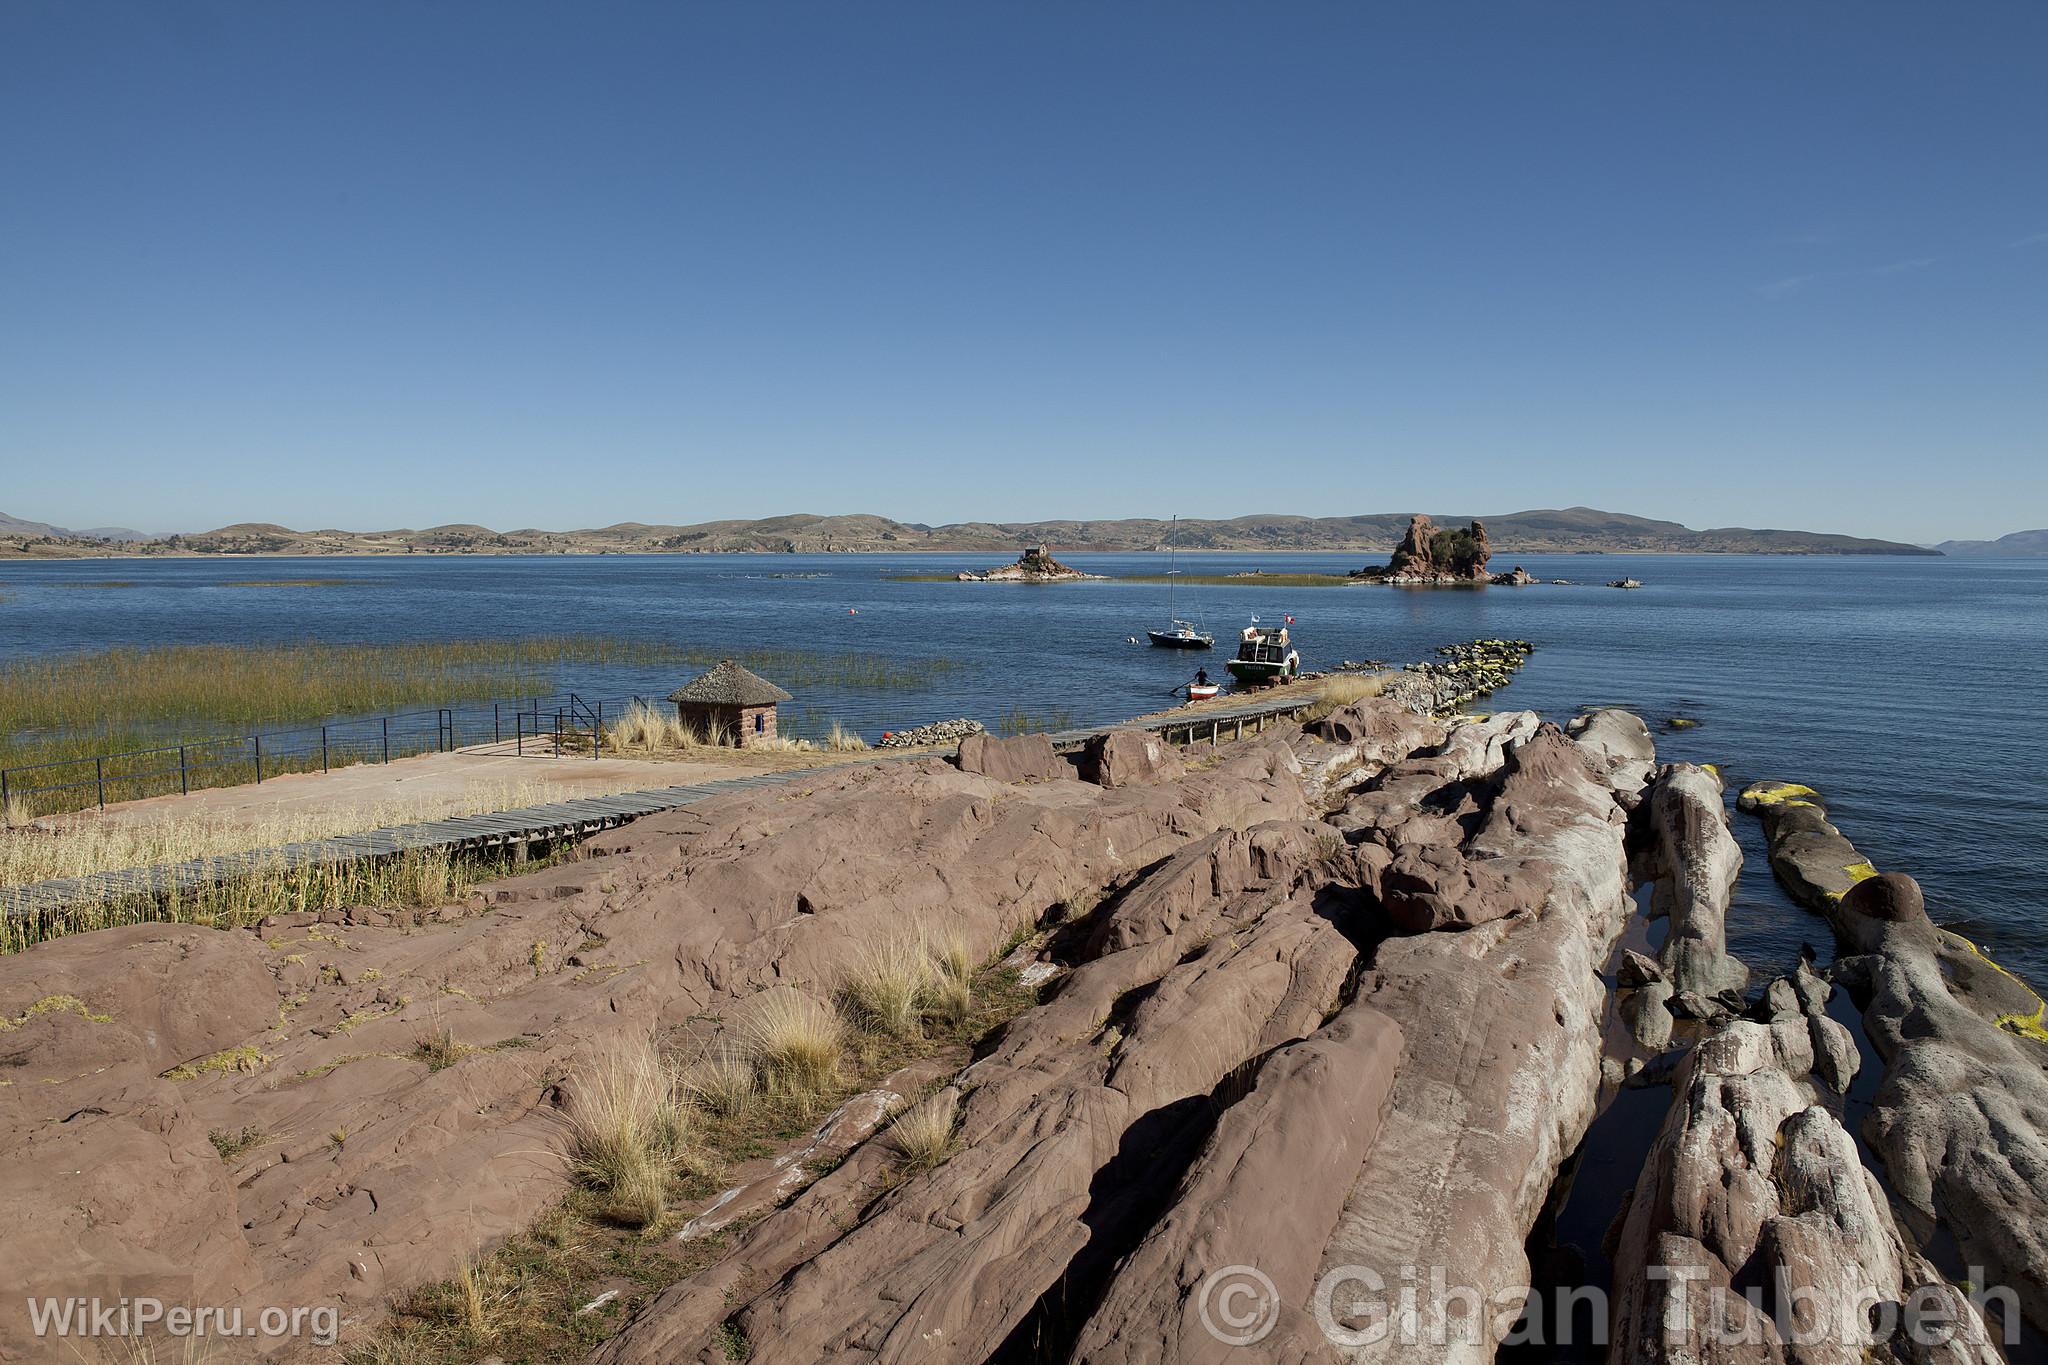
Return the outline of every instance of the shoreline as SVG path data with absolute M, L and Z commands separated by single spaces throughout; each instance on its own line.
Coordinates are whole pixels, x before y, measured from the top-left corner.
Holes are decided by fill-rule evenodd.
M 738 557 L 787 559 L 859 556 L 978 556 L 997 552 L 985 548 L 895 547 L 790 551 L 766 550 L 626 550 L 586 549 L 551 551 L 517 550 L 414 551 L 258 552 L 222 554 L 193 551 L 59 555 L 32 555 L 0 551 L 0 565 L 35 563 L 206 561 L 225 563 L 257 561 L 407 560 L 432 560 L 495 558 L 528 559 L 638 558 L 648 559 Z M 1631 548 L 1591 549 L 1550 548 L 1508 545 L 1494 547 L 1495 558 L 1518 555 L 1582 558 L 1630 556 L 1796 559 L 1950 559 L 2029 560 L 2037 556 L 1951 556 L 1942 552 L 1791 550 L 1642 549 Z M 1388 554 L 1395 546 L 1288 549 L 1264 548 L 1228 549 L 1182 547 L 1177 553 L 1193 556 L 1283 556 Z M 1164 554 L 1161 548 L 1065 550 L 1072 556 Z

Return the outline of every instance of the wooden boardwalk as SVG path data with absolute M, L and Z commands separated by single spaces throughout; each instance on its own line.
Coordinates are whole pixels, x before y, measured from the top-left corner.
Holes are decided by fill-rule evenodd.
M 0 889 L 0 915 L 18 919 L 106 902 L 190 892 L 249 873 L 343 863 L 428 849 L 456 852 L 509 848 L 521 851 L 531 844 L 577 839 L 650 815 L 726 795 L 780 784 L 819 773 L 818 768 L 802 768 L 707 782 L 648 789 L 402 825 L 188 861 L 106 871 L 75 878 L 52 879 Z M 1237 738 L 1279 716 L 1302 712 L 1314 699 L 1297 697 L 1282 701 L 1254 702 L 1188 714 L 1156 716 L 1125 722 L 1124 726 L 1151 730 L 1178 744 Z M 1058 731 L 1049 736 L 1057 750 L 1070 753 L 1113 726 Z M 875 762 L 947 755 L 951 750 L 878 751 Z

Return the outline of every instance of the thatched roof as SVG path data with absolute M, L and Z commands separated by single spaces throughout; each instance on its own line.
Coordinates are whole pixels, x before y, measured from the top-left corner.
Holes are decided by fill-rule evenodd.
M 701 676 L 670 694 L 668 700 L 672 702 L 746 707 L 768 705 L 791 699 L 791 694 L 762 678 L 730 659 L 725 659 Z

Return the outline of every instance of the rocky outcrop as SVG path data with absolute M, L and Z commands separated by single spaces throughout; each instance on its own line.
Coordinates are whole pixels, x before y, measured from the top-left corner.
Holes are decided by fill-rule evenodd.
M 1631 807 L 1655 770 L 1655 747 L 1646 723 L 1632 713 L 1609 707 L 1586 712 L 1567 723 L 1566 732 L 1578 743 L 1597 772 Z
M 1990 1365 L 2001 1358 L 1976 1307 L 1900 1234 L 1875 1176 L 1863 1167 L 1852 1138 L 1817 1097 L 1806 1075 L 1815 1062 L 1811 1025 L 1839 1026 L 1820 1012 L 1827 986 L 1805 973 L 1771 987 L 1782 1012 L 1769 1023 L 1735 1020 L 1709 1035 L 1681 1062 L 1673 1083 L 1676 1096 L 1620 1224 L 1615 1254 L 1612 1358 L 1634 1362 L 1803 1362 L 1936 1361 Z M 1921 1344 L 1912 1334 L 1955 1323 L 1946 1344 Z
M 1326 863 L 1312 825 L 1282 823 L 1216 839 L 1145 878 L 1106 914 L 1101 954 L 1075 967 L 1051 1001 L 1010 1024 L 996 1049 L 960 1075 L 959 1153 L 936 1170 L 905 1182 L 865 1210 L 859 1222 L 729 1315 L 759 1359 L 809 1360 L 852 1351 L 896 1360 L 984 1360 L 1019 1332 L 1025 1340 L 1090 1304 L 1121 1253 L 1137 1243 L 1210 1137 L 1211 1096 L 1233 1071 L 1319 1029 L 1348 976 L 1357 951 L 1316 909 L 1313 888 L 1342 871 Z M 672 1360 L 711 1351 L 717 1320 L 683 1323 L 669 1313 L 690 1301 L 687 1287 L 663 1295 L 598 1358 L 608 1362 Z M 1263 843 L 1266 878 L 1239 883 L 1246 848 Z
M 1353 577 L 1395 585 L 1452 585 L 1488 582 L 1487 563 L 1490 553 L 1484 523 L 1474 520 L 1468 530 L 1438 529 L 1427 515 L 1415 514 L 1388 564 L 1351 571 Z
M 1758 781 L 1747 786 L 1738 798 L 1738 808 L 1758 814 L 1763 819 L 1771 868 L 1793 897 L 1810 908 L 1830 915 L 1845 893 L 1858 882 L 1875 874 L 1875 869 L 1829 820 L 1818 793 L 1806 785 Z
M 772 984 L 826 991 L 858 950 L 908 923 L 960 938 L 975 956 L 987 956 L 1016 928 L 1209 834 L 1310 817 L 1284 747 L 1252 741 L 1178 782 L 1108 790 L 1076 781 L 1007 785 L 933 761 L 824 769 L 806 787 L 730 797 L 646 819 L 588 842 L 581 859 L 510 881 L 411 924 L 376 911 L 281 917 L 252 932 L 153 926 L 60 938 L 0 961 L 0 1148 L 0 1211 L 11 1237 L 0 1288 L 14 1305 L 36 1285 L 115 1280 L 134 1293 L 170 1281 L 177 1299 L 219 1304 L 335 1303 L 357 1320 L 374 1320 L 382 1303 L 523 1228 L 568 1189 L 560 1106 L 577 1072 L 610 1045 L 722 1012 Z M 1303 907 L 1296 921 L 1305 993 L 1269 1046 L 1313 1031 L 1356 951 Z M 247 1131 L 262 1140 L 224 1161 L 209 1134 Z M 20 1349 L 26 1327 L 15 1308 L 0 1314 L 0 1349 Z M 438 1066 L 419 1046 L 445 1032 L 460 1058 Z M 1250 994 L 1219 992 L 1219 1008 L 1249 1007 Z M 1237 969 L 1263 979 L 1255 951 Z
M 1302 1308 L 1311 1299 L 1322 1246 L 1342 1213 L 1344 1192 L 1376 1141 L 1402 1048 L 1400 1029 L 1389 1017 L 1356 1001 L 1307 1039 L 1281 1048 L 1263 1064 L 1250 1094 L 1225 1112 L 1164 1213 L 1122 1265 L 1074 1344 L 1073 1357 L 1094 1362 L 1224 1362 L 1244 1359 L 1239 1349 L 1203 1326 L 1202 1285 L 1214 1271 L 1229 1265 L 1255 1265 L 1271 1280 L 1292 1318 L 1290 1334 L 1313 1335 Z
M 2048 1328 L 2048 1038 L 2041 1033 L 2042 999 L 1961 937 L 1935 928 L 1921 909 L 1918 888 L 1899 873 L 1864 880 L 1844 897 L 1836 912 L 1844 937 L 1865 951 L 1839 965 L 1842 977 L 1868 998 L 1864 1028 L 1886 1066 L 1863 1130 L 1921 1234 L 1940 1222 L 1968 1264 L 1984 1267 L 1992 1283 L 2013 1286 L 2026 1316 L 2037 1328 Z
M 979 732 L 963 738 L 959 744 L 957 762 L 963 772 L 979 774 L 1003 782 L 1076 777 L 1075 768 L 1054 750 L 1049 736 L 1042 733 L 1000 738 Z
M 1800 784 L 1758 783 L 1744 790 L 1740 803 L 1763 818 L 1773 869 L 1795 898 L 1826 916 L 1845 954 L 1836 973 L 1864 1002 L 1863 1025 L 1885 1067 L 1864 1126 L 1864 1136 L 1884 1158 L 1886 1173 L 1917 1235 L 1930 1237 L 1937 1227 L 1952 1237 L 1966 1264 L 1982 1267 L 1989 1282 L 2016 1291 L 2022 1313 L 2037 1329 L 2048 1328 L 2048 1042 L 2042 997 L 1962 937 L 1931 923 L 1918 884 L 1902 873 L 1879 873 L 1828 819 L 1817 792 Z
M 1095 579 L 1104 577 L 1083 572 L 1062 564 L 1053 558 L 1042 542 L 1025 551 L 1015 563 L 977 571 L 962 571 L 957 574 L 958 581 L 999 582 L 1026 582 L 1035 583 Z
M 1611 789 L 1593 773 L 1578 745 L 1548 726 L 1506 747 L 1499 778 L 1461 851 L 1474 862 L 1539 864 L 1548 871 L 1548 891 L 1536 905 L 1460 932 L 1421 934 L 1384 943 L 1358 996 L 1400 1023 L 1405 1044 L 1379 1139 L 1351 1189 L 1342 1219 L 1324 1250 L 1323 1268 L 1363 1267 L 1389 1287 L 1402 1285 L 1404 1267 L 1443 1267 L 1450 1280 L 1496 1304 L 1530 1282 L 1524 1243 L 1558 1168 L 1591 1121 L 1599 1082 L 1604 989 L 1597 971 L 1626 918 L 1629 902 L 1623 852 L 1624 818 Z M 1498 1332 L 1512 1324 L 1513 1312 L 1477 1321 L 1446 1316 L 1425 1309 L 1417 1340 L 1393 1332 L 1342 1351 L 1353 1360 L 1478 1361 L 1491 1359 Z M 1359 1331 L 1392 1305 L 1379 1302 L 1359 1322 L 1339 1303 L 1330 1306 L 1339 1331 Z M 1396 831 L 1414 824 L 1389 806 Z
M 0 1119 L 0 1211 L 14 1234 L 0 1299 L 86 1273 L 226 1303 L 338 1302 L 354 1324 L 523 1227 L 568 1188 L 560 1117 L 603 1049 L 637 1037 L 715 1048 L 769 987 L 824 995 L 875 942 L 914 926 L 1020 974 L 996 1028 L 935 1048 L 736 1168 L 660 1235 L 680 1238 L 678 1280 L 647 1299 L 591 1359 L 610 1365 L 753 1360 L 1490 1361 L 1532 1276 L 1525 1249 L 1620 1060 L 1602 1061 L 1607 967 L 1629 912 L 1628 844 L 1673 929 L 1659 959 L 1621 954 L 1622 1014 L 1663 1025 L 1701 998 L 1744 1016 L 1686 1032 L 1693 1051 L 1654 1059 L 1676 1100 L 1615 1236 L 1617 1359 L 1989 1361 L 1975 1346 L 1915 1356 L 1865 1317 L 1839 1348 L 1781 1341 L 1689 1356 L 1651 1339 L 1673 1304 L 1660 1264 L 1737 1291 L 1782 1272 L 1792 1292 L 1926 1302 L 1982 1326 L 1914 1247 L 1938 1219 L 1992 1282 L 2041 1286 L 2048 1082 L 2033 1053 L 2039 999 L 1927 920 L 1911 879 L 1870 875 L 1827 906 L 1886 1070 L 1867 1129 L 1908 1210 L 1901 1229 L 1835 1115 L 1858 1065 L 1857 1041 L 1827 1012 L 1829 982 L 1805 967 L 1741 1004 L 1722 923 L 1737 866 L 1714 772 L 1681 764 L 1660 769 L 1639 719 L 1600 711 L 1565 733 L 1525 711 L 1445 724 L 1383 697 L 1205 750 L 1197 764 L 1142 731 L 1103 735 L 1086 762 L 1096 781 L 1043 780 L 1049 743 L 978 740 L 959 756 L 850 766 L 638 822 L 590 840 L 577 858 L 412 919 L 366 910 L 273 919 L 254 932 L 158 926 L 58 940 L 0 964 Z M 955 1118 L 954 1143 L 930 1165 L 874 1134 L 901 1102 L 931 1088 Z M 1245 1301 L 1210 1298 L 1229 1266 L 1256 1266 L 1271 1309 L 1238 1350 L 1227 1337 Z M 1419 1317 L 1372 1337 L 1415 1266 L 1478 1296 L 1419 1301 Z M 263 1140 L 223 1160 L 210 1134 L 247 1129 Z M 445 1032 L 461 1056 L 437 1067 L 416 1046 Z M 25 1342 L 0 1313 L 0 1349 Z
M 1083 776 L 1101 786 L 1113 788 L 1154 783 L 1179 777 L 1184 769 L 1178 751 L 1167 745 L 1156 733 L 1134 727 L 1116 729 L 1090 738 L 1084 750 L 1081 765 Z
M 1499 586 L 1525 586 L 1534 584 L 1539 581 L 1518 564 L 1510 571 L 1490 576 L 1490 583 Z
M 1668 934 L 1659 953 L 1660 964 L 1675 993 L 1709 997 L 1741 992 L 1748 982 L 1748 969 L 1727 953 L 1725 921 L 1730 898 L 1742 864 L 1742 854 L 1729 829 L 1721 779 L 1716 771 L 1683 763 L 1664 766 L 1646 797 L 1654 841 L 1644 871 L 1655 880 L 1650 913 L 1669 919 Z

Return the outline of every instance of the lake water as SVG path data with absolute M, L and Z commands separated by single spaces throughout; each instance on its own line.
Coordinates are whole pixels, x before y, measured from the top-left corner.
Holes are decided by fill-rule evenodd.
M 1580 579 L 1583 585 L 1477 590 L 1182 588 L 1177 613 L 1207 623 L 1224 647 L 1248 618 L 1292 615 L 1305 666 L 1428 657 L 1435 646 L 1475 637 L 1526 637 L 1539 651 L 1494 705 L 1565 719 L 1587 705 L 1626 705 L 1649 720 L 1664 758 L 1720 763 L 1734 790 L 1756 777 L 1804 781 L 1823 791 L 1835 821 L 1880 868 L 1908 870 L 1924 884 L 1931 908 L 2037 984 L 2048 980 L 2048 740 L 2036 725 L 2048 659 L 2048 560 L 1523 555 L 1537 577 Z M 925 691 L 881 695 L 825 690 L 797 698 L 817 715 L 848 719 L 867 735 L 964 714 L 992 725 L 1017 708 L 1052 724 L 1101 722 L 1162 706 L 1202 658 L 1124 642 L 1167 617 L 1164 587 L 1111 581 L 1047 586 L 898 582 L 889 577 L 987 566 L 1001 556 L 777 556 L 493 557 L 0 563 L 0 655 L 178 642 L 363 641 L 593 632 L 726 650 L 756 647 L 871 651 L 960 661 Z M 1748 864 L 1731 917 L 1732 948 L 1760 972 L 1787 966 L 1803 941 L 1828 954 L 1826 926 L 1789 903 L 1771 881 L 1754 819 L 1736 817 Z M 1363 561 L 1357 555 L 1183 555 L 1188 573 L 1343 571 Z M 593 695 L 663 694 L 686 679 L 661 669 L 570 669 L 558 684 Z M 1158 573 L 1158 555 L 1067 555 L 1077 567 L 1104 574 Z M 342 587 L 232 588 L 230 580 L 303 577 L 348 579 Z M 1647 585 L 1625 593 L 1598 585 L 1627 575 Z M 1666 731 L 1680 714 L 1699 727 Z

